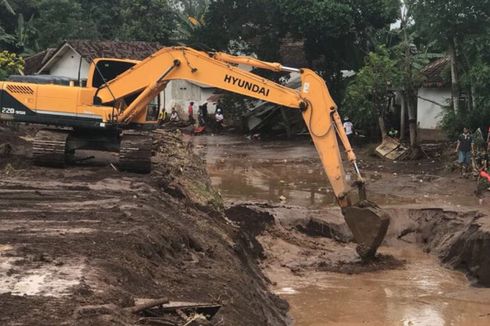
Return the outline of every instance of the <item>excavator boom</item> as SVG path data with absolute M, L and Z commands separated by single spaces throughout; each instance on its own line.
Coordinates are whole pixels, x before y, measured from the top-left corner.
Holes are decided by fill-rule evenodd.
M 358 252 L 362 258 L 370 258 L 374 256 L 386 233 L 390 218 L 365 199 L 364 182 L 357 166 L 356 158 L 345 132 L 336 106 L 323 79 L 311 70 L 285 67 L 278 63 L 265 62 L 251 57 L 236 56 L 219 52 L 206 53 L 185 47 L 171 47 L 162 49 L 140 62 L 128 61 L 128 68 L 110 80 L 98 85 L 90 79 L 87 88 L 66 87 L 65 93 L 83 100 L 73 111 L 100 116 L 99 128 L 131 129 L 133 125 L 144 124 L 149 104 L 166 86 L 170 80 L 185 80 L 199 83 L 269 102 L 293 109 L 300 110 L 320 157 L 321 162 L 347 222 L 358 245 Z M 273 71 L 299 72 L 301 79 L 301 86 L 299 90 L 289 88 L 237 67 L 240 64 Z M 129 135 L 130 140 L 123 151 L 124 140 L 121 140 L 121 153 L 127 156 L 129 164 L 135 167 L 143 155 L 137 144 L 142 138 L 138 135 Z M 342 144 L 348 160 L 353 168 L 357 186 L 360 192 L 360 202 L 353 205 L 351 197 L 352 186 L 347 179 L 339 144 L 339 139 Z M 7 85 L 6 89 L 20 90 L 34 98 L 35 86 L 37 92 L 45 88 L 35 85 L 30 88 Z M 61 98 L 64 92 L 61 88 L 52 93 Z M 29 122 L 36 122 L 36 115 L 28 113 Z M 62 134 L 58 136 L 60 144 L 65 141 L 66 136 Z M 90 70 L 98 71 L 98 60 Z M 146 142 L 144 153 L 151 152 Z M 63 114 L 61 106 L 57 109 L 56 114 Z M 64 156 L 62 146 L 59 155 Z M 105 59 L 99 59 L 103 64 Z
M 111 81 L 101 88 L 98 94 L 102 102 L 126 96 L 137 88 L 144 89 L 140 96 L 117 118 L 121 122 L 128 121 L 128 117 L 135 115 L 147 105 L 148 99 L 154 96 L 163 89 L 169 80 L 181 79 L 204 84 L 273 103 L 301 111 L 329 181 L 349 227 L 358 245 L 358 252 L 361 258 L 367 259 L 374 256 L 386 233 L 390 218 L 375 205 L 365 200 L 364 181 L 357 166 L 356 158 L 343 127 L 337 108 L 329 93 L 324 80 L 312 70 L 285 67 L 278 63 L 265 62 L 249 57 L 235 56 L 218 52 L 206 53 L 183 47 L 174 47 L 161 50 Z M 301 77 L 301 90 L 291 89 L 239 68 L 234 65 L 241 64 L 273 71 L 298 72 Z M 360 192 L 361 202 L 353 205 L 351 198 L 351 185 L 347 180 L 338 140 L 342 143 L 348 160 L 352 165 L 357 178 L 356 183 Z

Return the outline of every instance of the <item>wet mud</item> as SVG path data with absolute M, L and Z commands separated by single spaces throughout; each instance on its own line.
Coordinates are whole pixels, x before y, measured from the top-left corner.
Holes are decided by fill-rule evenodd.
M 95 162 L 88 161 L 62 169 L 56 169 L 33 166 L 27 156 L 19 155 L 15 152 L 0 158 L 0 325 L 121 325 L 154 324 L 183 325 L 196 316 L 182 314 L 152 316 L 122 313 L 142 300 L 166 298 L 173 302 L 180 301 L 214 304 L 222 307 L 210 322 L 194 322 L 193 325 L 286 325 L 288 321 L 286 314 L 287 303 L 271 292 L 268 281 L 257 264 L 258 256 L 248 248 L 238 227 L 224 217 L 222 198 L 213 190 L 202 160 L 194 155 L 190 146 L 182 142 L 179 133 L 161 132 L 154 135 L 154 170 L 149 176 L 119 172 L 109 165 L 113 156 L 99 156 Z M 13 138 L 11 143 L 14 150 L 29 153 L 30 142 Z M 74 313 L 92 306 L 101 306 L 86 314 Z
M 413 162 L 387 162 L 358 151 L 363 170 L 368 180 L 368 196 L 388 211 L 393 218 L 387 235 L 376 260 L 366 265 L 357 256 L 351 235 L 323 177 L 314 149 L 308 142 L 278 142 L 256 143 L 235 137 L 205 137 L 195 140 L 197 152 L 206 160 L 213 185 L 220 191 L 228 208 L 227 213 L 233 215 L 236 223 L 249 233 L 249 246 L 259 249 L 263 258 L 261 266 L 272 283 L 274 291 L 289 302 L 291 315 L 296 325 L 484 325 L 490 324 L 490 290 L 482 287 L 488 286 L 487 240 L 490 211 L 490 197 L 487 193 L 480 197 L 474 196 L 474 183 L 446 170 L 446 163 L 439 158 L 430 158 Z M 303 182 L 311 186 L 307 188 L 300 187 Z M 246 195 L 240 199 L 239 193 L 243 190 Z M 255 229 L 250 225 L 261 225 Z

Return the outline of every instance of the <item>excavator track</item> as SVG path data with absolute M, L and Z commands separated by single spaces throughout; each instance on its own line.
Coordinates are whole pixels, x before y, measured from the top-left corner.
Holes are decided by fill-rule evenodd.
M 40 165 L 58 167 L 64 167 L 67 156 L 67 139 L 69 135 L 69 131 L 63 130 L 42 129 L 37 133 L 33 142 L 32 153 L 34 164 Z
M 124 132 L 120 143 L 119 162 L 119 168 L 125 171 L 139 173 L 149 173 L 151 170 L 152 138 L 150 133 L 128 133 Z

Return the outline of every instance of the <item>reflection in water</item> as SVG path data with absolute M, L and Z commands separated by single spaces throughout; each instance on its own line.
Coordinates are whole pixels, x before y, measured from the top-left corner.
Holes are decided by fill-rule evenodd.
M 225 199 L 230 200 L 255 201 L 265 201 L 271 203 L 280 203 L 282 196 L 288 204 L 308 207 L 312 209 L 335 205 L 335 197 L 330 187 L 314 147 L 308 141 L 298 142 L 251 142 L 239 137 L 219 136 L 213 137 L 207 136 L 192 139 L 197 152 L 206 159 L 208 171 L 213 185 L 219 190 Z M 414 201 L 396 196 L 370 192 L 370 198 L 380 204 L 403 203 L 409 203 Z
M 327 183 L 325 179 L 324 173 L 319 166 L 316 169 L 300 167 L 298 164 L 289 166 L 272 163 L 268 163 L 256 164 L 244 161 L 234 161 L 221 162 L 208 166 L 208 173 L 210 174 L 213 185 L 217 187 L 226 199 L 255 200 L 273 202 L 280 202 L 282 196 L 286 199 L 289 204 L 309 206 L 327 205 L 331 205 L 335 203 L 335 199 L 330 189 L 326 187 Z

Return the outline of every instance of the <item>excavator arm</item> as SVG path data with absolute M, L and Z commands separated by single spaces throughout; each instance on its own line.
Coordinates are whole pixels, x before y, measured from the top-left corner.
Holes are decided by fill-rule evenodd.
M 122 124 L 130 123 L 141 113 L 152 99 L 162 90 L 170 80 L 186 80 L 199 83 L 295 109 L 300 110 L 305 121 L 339 205 L 358 245 L 358 252 L 362 258 L 370 258 L 374 256 L 386 233 L 389 223 L 389 217 L 372 204 L 367 204 L 364 191 L 364 182 L 356 163 L 356 157 L 345 133 L 335 104 L 329 93 L 324 80 L 313 71 L 308 69 L 297 69 L 285 67 L 278 63 L 264 62 L 250 57 L 234 56 L 220 52 L 206 53 L 183 47 L 175 47 L 162 49 L 104 85 L 97 92 L 98 100 L 102 103 L 120 100 L 130 95 L 138 95 L 124 110 L 117 112 L 117 121 Z M 291 89 L 237 67 L 238 63 L 274 71 L 298 72 L 301 76 L 301 90 Z M 355 205 L 351 204 L 351 184 L 347 180 L 338 140 L 342 143 L 348 160 L 352 164 L 356 177 L 356 183 L 361 201 Z

